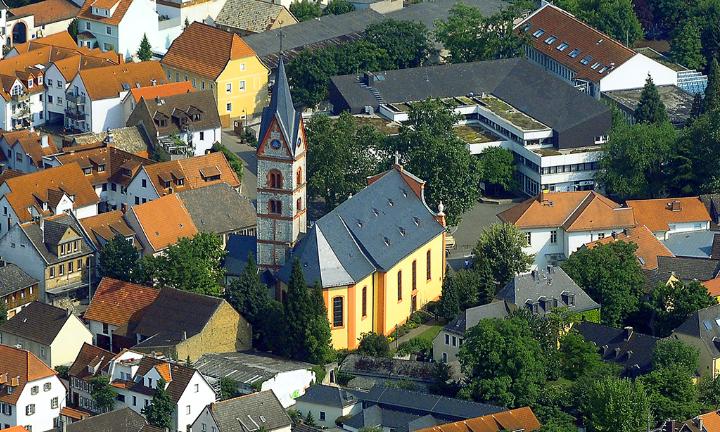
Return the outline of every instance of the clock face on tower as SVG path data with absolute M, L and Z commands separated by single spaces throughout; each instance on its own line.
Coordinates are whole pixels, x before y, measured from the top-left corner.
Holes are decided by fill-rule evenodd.
M 273 149 L 276 149 L 274 150 L 280 149 L 281 145 L 280 141 L 276 139 L 273 139 L 270 144 Z

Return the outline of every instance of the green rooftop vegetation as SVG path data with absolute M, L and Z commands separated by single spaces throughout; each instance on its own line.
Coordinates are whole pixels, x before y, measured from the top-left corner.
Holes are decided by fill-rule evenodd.
M 499 99 L 489 95 L 485 95 L 487 96 L 475 98 L 481 101 L 484 106 L 492 112 L 502 118 L 508 121 L 522 130 L 531 130 L 546 129 L 546 126 L 519 111 L 510 105 Z
M 557 156 L 562 154 L 561 152 L 551 148 L 540 148 L 542 149 L 537 149 L 533 150 L 533 152 L 540 155 L 544 157 L 549 156 Z
M 466 143 L 471 144 L 491 142 L 501 140 L 501 138 L 479 126 L 471 125 L 460 125 L 454 127 L 455 134 Z
M 391 122 L 383 118 L 377 117 L 356 117 L 356 120 L 359 125 L 368 125 L 373 127 L 380 132 L 386 135 L 395 135 L 399 133 L 399 123 Z

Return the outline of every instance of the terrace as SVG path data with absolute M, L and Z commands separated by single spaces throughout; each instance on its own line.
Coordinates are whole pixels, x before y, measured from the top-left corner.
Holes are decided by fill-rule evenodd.
M 466 124 L 464 125 L 459 125 L 454 127 L 455 134 L 461 139 L 468 144 L 479 144 L 504 140 L 505 139 L 493 133 L 478 125 Z
M 477 96 L 470 98 L 497 116 L 509 122 L 522 131 L 527 131 L 548 129 L 550 128 L 518 110 L 509 104 L 491 95 L 484 95 L 479 97 Z

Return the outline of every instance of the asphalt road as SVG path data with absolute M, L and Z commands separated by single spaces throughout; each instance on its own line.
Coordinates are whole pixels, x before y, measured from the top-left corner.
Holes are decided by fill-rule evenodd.
M 257 161 L 255 152 L 255 148 L 249 146 L 240 142 L 239 138 L 230 130 L 223 130 L 222 135 L 222 144 L 230 150 L 238 155 L 243 161 L 245 168 L 243 175 L 241 190 L 241 194 L 255 201 L 256 197 L 257 177 Z

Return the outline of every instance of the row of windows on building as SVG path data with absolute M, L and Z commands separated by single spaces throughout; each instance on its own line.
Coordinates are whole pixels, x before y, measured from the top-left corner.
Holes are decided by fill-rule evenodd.
M 76 271 L 82 271 L 83 267 L 83 258 L 79 258 L 76 260 L 71 260 L 65 263 L 54 265 L 48 267 L 49 277 L 51 279 L 56 277 L 61 277 L 66 275 L 66 268 L 68 275 Z M 89 265 L 90 258 L 86 256 L 85 261 L 85 265 Z
M 277 189 L 283 189 L 283 175 L 279 170 L 273 169 L 268 172 L 266 179 L 266 184 L 268 188 Z M 302 167 L 298 167 L 296 171 L 295 176 L 296 184 L 299 185 L 303 184 L 303 176 Z
M 587 171 L 596 171 L 599 166 L 599 162 L 585 162 L 587 163 L 570 164 L 566 165 L 562 165 L 547 167 L 543 167 L 541 173 L 544 174 L 551 174 L 572 172 Z
M 28 291 L 28 296 L 32 296 L 34 290 L 33 286 L 30 286 L 25 290 L 21 290 L 5 296 L 4 298 L 4 302 L 6 306 L 9 304 L 15 304 L 16 302 L 24 300 L 26 296 L 26 291 Z M 0 344 L 1 342 L 1 335 L 0 337 Z
M 463 342 L 463 338 L 452 335 L 446 333 L 445 336 L 445 345 L 449 346 L 456 347 L 462 346 Z
M 26 416 L 31 416 L 35 414 L 36 410 L 36 404 L 28 404 L 25 408 L 25 412 Z M 57 409 L 59 406 L 59 402 L 58 397 L 53 397 L 50 401 L 50 409 Z
M 344 323 L 344 296 L 337 296 L 333 298 L 333 303 L 332 307 L 333 315 L 332 323 L 334 328 L 343 327 Z M 363 319 L 367 316 L 367 286 L 363 286 L 361 293 L 361 315 Z M 397 302 L 403 301 L 403 283 L 402 270 L 398 270 L 397 275 Z M 412 292 L 414 293 L 417 288 L 417 261 L 413 260 L 411 268 L 411 272 L 412 276 L 411 281 Z M 430 249 L 426 253 L 426 280 L 431 280 L 432 276 L 431 266 L 432 264 L 432 255 Z

